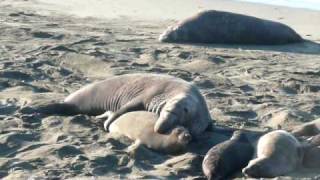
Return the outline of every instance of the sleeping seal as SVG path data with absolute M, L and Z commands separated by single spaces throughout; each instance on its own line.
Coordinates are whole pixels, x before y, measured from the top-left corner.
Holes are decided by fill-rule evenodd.
M 305 150 L 304 154 L 303 163 L 302 163 L 305 168 L 315 168 L 320 169 L 320 146 L 316 146 L 309 148 Z
M 197 136 L 207 129 L 212 122 L 205 100 L 196 86 L 179 78 L 167 75 L 140 73 L 142 74 L 130 74 L 117 76 L 98 82 L 90 84 L 69 95 L 62 103 L 55 103 L 36 108 L 36 111 L 40 113 L 51 114 L 73 115 L 77 114 L 100 115 L 96 117 L 107 119 L 103 125 L 107 132 L 111 123 L 117 118 L 126 112 L 144 110 L 155 113 L 159 115 L 154 127 L 155 132 L 162 133 L 168 132 L 173 128 L 179 125 L 186 127 L 190 132 L 192 136 Z
M 305 123 L 297 127 L 296 127 L 291 131 L 293 135 L 298 136 L 296 137 L 305 136 L 313 136 L 319 134 L 320 134 L 320 119 L 317 119 L 310 122 Z
M 303 163 L 302 163 L 305 168 L 316 168 L 320 169 L 320 134 L 317 135 L 312 137 L 311 137 L 308 139 L 309 141 L 307 145 L 306 147 L 305 145 L 304 152 Z
M 154 113 L 149 112 L 145 111 L 134 111 L 136 112 L 131 112 L 123 114 L 112 123 L 109 128 L 110 132 L 118 133 L 126 136 L 131 139 L 136 141 L 136 143 L 144 145 L 151 149 L 158 151 L 167 153 L 171 153 L 171 154 L 180 152 L 185 149 L 187 145 L 191 139 L 191 136 L 188 130 L 181 126 L 176 127 L 171 130 L 168 134 L 161 134 L 154 132 L 153 128 L 157 120 L 158 116 Z
M 271 45 L 301 42 L 302 38 L 292 29 L 286 25 L 280 23 L 249 16 L 228 12 L 212 10 L 208 10 L 199 13 L 180 22 L 176 26 L 171 26 L 159 37 L 159 41 L 164 42 L 191 43 L 209 43 L 232 44 L 252 44 Z
M 251 159 L 254 153 L 254 149 L 243 132 L 239 131 L 235 131 L 233 135 L 230 140 L 226 141 L 214 146 L 209 150 L 204 158 L 202 165 L 203 172 L 209 180 L 222 180 L 228 178 L 232 175 L 246 166 Z
M 255 178 L 271 178 L 283 175 L 288 173 L 296 168 L 301 164 L 303 156 L 303 152 L 300 142 L 291 134 L 283 130 L 277 130 L 268 133 L 264 135 L 258 140 L 257 151 L 257 158 L 250 161 L 247 167 L 244 168 L 242 172 L 247 176 Z

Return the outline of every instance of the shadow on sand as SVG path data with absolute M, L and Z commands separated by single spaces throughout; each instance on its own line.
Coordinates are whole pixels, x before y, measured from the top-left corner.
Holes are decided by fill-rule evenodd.
M 303 41 L 299 43 L 295 43 L 282 45 L 240 45 L 242 44 L 236 45 L 216 44 L 212 44 L 192 43 L 184 43 L 188 45 L 199 46 L 207 48 L 222 48 L 231 49 L 252 50 L 257 50 L 278 52 L 293 53 L 303 54 L 316 55 L 320 55 L 320 44 L 316 42 L 308 40 Z

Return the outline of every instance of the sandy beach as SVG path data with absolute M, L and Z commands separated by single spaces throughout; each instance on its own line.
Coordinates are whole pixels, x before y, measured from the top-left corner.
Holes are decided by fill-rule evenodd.
M 204 179 L 200 164 L 203 156 L 210 147 L 228 138 L 214 133 L 206 135 L 214 138 L 204 138 L 203 141 L 191 143 L 187 152 L 174 156 L 161 154 L 145 148 L 140 148 L 135 159 L 128 154 L 127 148 L 133 142 L 127 138 L 105 133 L 101 124 L 93 117 L 84 115 L 70 116 L 52 116 L 44 117 L 36 114 L 26 115 L 20 109 L 46 102 L 61 100 L 69 94 L 89 83 L 117 75 L 140 72 L 168 74 L 184 79 L 197 85 L 206 99 L 211 115 L 216 121 L 217 125 L 261 131 L 271 127 L 275 129 L 280 126 L 285 129 L 319 118 L 320 112 L 320 11 L 282 7 L 227 0 L 195 1 L 190 0 L 162 1 L 150 0 L 84 1 L 70 0 L 66 1 L 24 0 L 0 0 L 0 179 L 7 179 L 95 179 Z M 297 44 L 274 46 L 260 46 L 185 44 L 160 43 L 157 38 L 169 26 L 204 9 L 223 10 L 255 16 L 285 23 L 297 31 L 307 41 Z M 320 170 L 300 169 L 279 179 L 320 179 Z M 240 173 L 234 179 L 245 179 Z

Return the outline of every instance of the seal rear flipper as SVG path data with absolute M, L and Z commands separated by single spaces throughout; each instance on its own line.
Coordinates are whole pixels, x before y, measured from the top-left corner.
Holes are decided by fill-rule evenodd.
M 55 114 L 60 115 L 74 115 L 79 114 L 79 111 L 78 111 L 76 106 L 72 104 L 60 103 L 49 103 L 51 104 L 46 104 L 40 105 L 33 107 L 28 106 L 21 109 L 20 110 L 21 113 L 26 114 L 40 113 L 42 114 L 51 115 Z

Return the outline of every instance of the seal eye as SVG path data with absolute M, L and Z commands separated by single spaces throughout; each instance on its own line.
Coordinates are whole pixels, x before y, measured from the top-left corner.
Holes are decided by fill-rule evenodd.
M 184 108 L 184 112 L 187 113 L 188 113 L 188 109 L 186 108 Z

